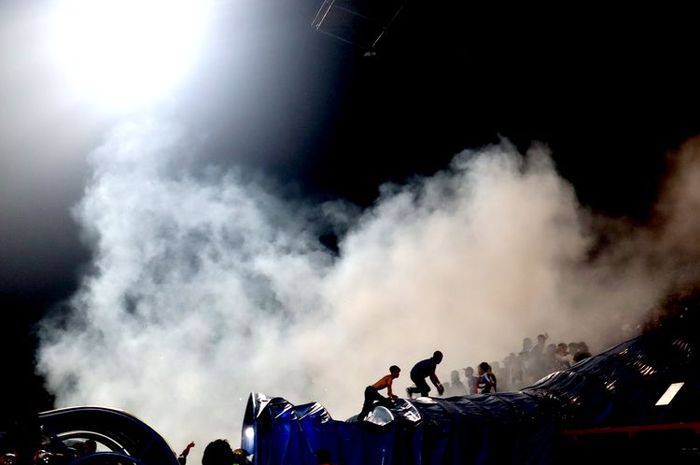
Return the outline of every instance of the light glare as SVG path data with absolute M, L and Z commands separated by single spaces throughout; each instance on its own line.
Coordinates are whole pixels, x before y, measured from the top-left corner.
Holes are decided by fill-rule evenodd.
M 70 85 L 83 96 L 112 108 L 121 109 L 148 104 L 168 94 L 182 79 L 193 64 L 203 39 L 207 8 L 204 1 L 190 0 L 63 0 L 57 7 L 52 44 L 56 58 Z
M 682 382 L 680 383 L 675 383 L 671 384 L 661 397 L 659 399 L 655 405 L 660 406 L 669 405 L 670 403 L 685 383 Z
M 254 431 L 252 427 L 246 427 L 244 432 L 245 438 L 251 441 L 253 440 L 254 436 Z

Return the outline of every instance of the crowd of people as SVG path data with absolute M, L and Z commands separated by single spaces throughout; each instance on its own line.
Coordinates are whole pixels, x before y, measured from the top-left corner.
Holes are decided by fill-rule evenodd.
M 570 368 L 574 364 L 591 356 L 587 345 L 584 341 L 568 343 L 546 344 L 549 337 L 547 333 L 538 335 L 536 344 L 527 336 L 523 341 L 521 351 L 517 354 L 512 352 L 500 362 L 482 362 L 477 365 L 476 371 L 470 366 L 463 368 L 464 380 L 463 382 L 459 370 L 452 370 L 449 382 L 441 383 L 436 373 L 437 365 L 443 361 L 443 352 L 435 351 L 432 356 L 416 363 L 410 371 L 410 379 L 415 384 L 406 389 L 408 399 L 418 394 L 422 397 L 428 396 L 431 390 L 428 380 L 435 386 L 439 395 L 449 397 L 517 390 L 530 385 L 550 373 Z M 380 378 L 377 382 L 365 388 L 363 407 L 357 419 L 362 420 L 378 405 L 389 406 L 398 397 L 393 391 L 393 381 L 400 376 L 401 369 L 393 364 L 389 369 L 389 373 Z M 384 397 L 379 391 L 387 389 L 388 397 Z
M 527 337 L 523 339 L 522 348 L 518 353 L 512 352 L 501 361 L 495 361 L 490 364 L 482 362 L 481 367 L 487 368 L 497 382 L 492 388 L 501 391 L 509 391 L 518 390 L 530 385 L 545 376 L 553 372 L 568 369 L 576 363 L 591 356 L 588 346 L 585 342 L 560 342 L 556 344 L 551 343 L 547 344 L 549 337 L 546 333 L 536 336 L 537 343 L 533 344 L 532 338 Z M 493 390 L 485 391 L 478 386 L 481 375 L 475 376 L 473 367 L 466 367 L 461 369 L 464 376 L 464 383 L 460 377 L 460 371 L 452 369 L 450 384 L 445 383 L 445 397 L 490 392 Z

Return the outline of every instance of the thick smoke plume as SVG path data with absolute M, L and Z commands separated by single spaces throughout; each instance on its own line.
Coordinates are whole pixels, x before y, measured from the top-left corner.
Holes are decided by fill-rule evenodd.
M 59 405 L 100 404 L 131 411 L 161 432 L 177 450 L 192 438 L 202 446 L 218 436 L 237 441 L 247 394 L 252 391 L 282 396 L 296 403 L 319 399 L 337 419 L 359 412 L 363 389 L 396 363 L 404 369 L 395 389 L 400 394 L 409 383 L 408 372 L 413 363 L 439 349 L 445 353 L 441 377 L 452 369 L 498 359 L 517 349 L 523 337 L 548 331 L 554 341 L 586 340 L 594 350 L 616 341 L 623 326 L 633 327 L 666 296 L 696 282 L 699 273 L 692 266 L 700 254 L 697 244 L 700 163 L 698 157 L 678 158 L 683 170 L 669 181 L 652 226 L 631 225 L 592 214 L 579 206 L 573 188 L 558 176 L 545 147 L 534 147 L 523 156 L 507 143 L 459 154 L 444 172 L 403 185 L 385 186 L 374 206 L 365 211 L 340 203 L 309 205 L 284 199 L 237 171 L 196 170 L 197 139 L 181 129 L 153 123 L 127 125 L 116 131 L 94 155 L 94 176 L 76 213 L 93 248 L 94 261 L 66 312 L 44 322 L 38 363 Z M 341 229 L 338 254 L 328 251 L 318 239 L 320 230 Z

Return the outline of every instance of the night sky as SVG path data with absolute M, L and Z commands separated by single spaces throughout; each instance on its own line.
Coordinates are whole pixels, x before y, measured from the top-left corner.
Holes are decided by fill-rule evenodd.
M 206 132 L 203 166 L 243 166 L 294 196 L 316 200 L 345 199 L 363 207 L 373 204 L 383 183 L 404 181 L 415 175 L 428 175 L 446 167 L 457 152 L 508 139 L 523 151 L 535 140 L 550 146 L 558 172 L 573 185 L 581 204 L 608 215 L 646 221 L 665 170 L 666 153 L 700 131 L 696 33 L 688 23 L 692 15 L 672 12 L 580 4 L 566 10 L 537 9 L 409 1 L 372 57 L 363 56 L 362 50 L 316 31 L 310 26 L 320 1 L 242 2 L 247 9 L 236 12 L 237 3 L 219 5 L 208 49 L 195 70 L 160 111 L 187 126 Z M 81 273 L 91 258 L 70 211 L 79 200 L 91 171 L 85 159 L 122 115 L 104 114 L 85 102 L 64 97 L 40 51 L 41 12 L 50 2 L 4 2 L 0 16 L 0 201 L 0 303 L 5 401 L 20 398 L 33 409 L 51 408 L 51 402 L 33 371 L 33 325 L 75 291 Z M 323 239 L 332 249 L 333 236 Z

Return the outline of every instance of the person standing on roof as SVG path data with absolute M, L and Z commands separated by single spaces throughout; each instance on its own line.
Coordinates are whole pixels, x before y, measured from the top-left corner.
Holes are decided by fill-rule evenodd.
M 398 397 L 393 393 L 392 388 L 393 380 L 399 377 L 401 369 L 396 365 L 392 365 L 389 369 L 390 373 L 384 376 L 372 385 L 366 387 L 364 394 L 364 402 L 361 413 L 358 418 L 360 421 L 364 419 L 374 407 L 375 402 L 381 405 L 387 406 L 389 403 L 389 399 L 397 399 Z M 388 398 L 386 398 L 378 392 L 386 388 L 387 390 Z
M 451 378 L 449 386 L 446 387 L 445 392 L 446 397 L 460 396 L 464 396 L 468 394 L 467 388 L 461 380 L 459 375 L 459 371 L 453 370 L 451 373 Z
M 492 368 L 489 364 L 485 362 L 481 362 L 478 366 L 478 372 L 479 376 L 478 385 L 478 392 L 481 394 L 489 393 L 493 393 L 497 392 L 497 381 L 496 376 L 492 373 Z
M 470 366 L 463 369 L 465 374 L 467 393 L 468 395 L 477 394 L 478 392 L 478 377 L 474 375 L 474 368 Z
M 407 393 L 410 399 L 414 393 L 420 393 L 421 397 L 426 397 L 431 390 L 426 381 L 426 378 L 430 378 L 431 381 L 435 386 L 441 396 L 444 392 L 444 388 L 435 374 L 436 366 L 443 360 L 443 354 L 439 351 L 435 351 L 432 357 L 418 362 L 414 366 L 411 370 L 410 375 L 411 380 L 415 383 L 415 386 L 409 387 L 407 389 Z

